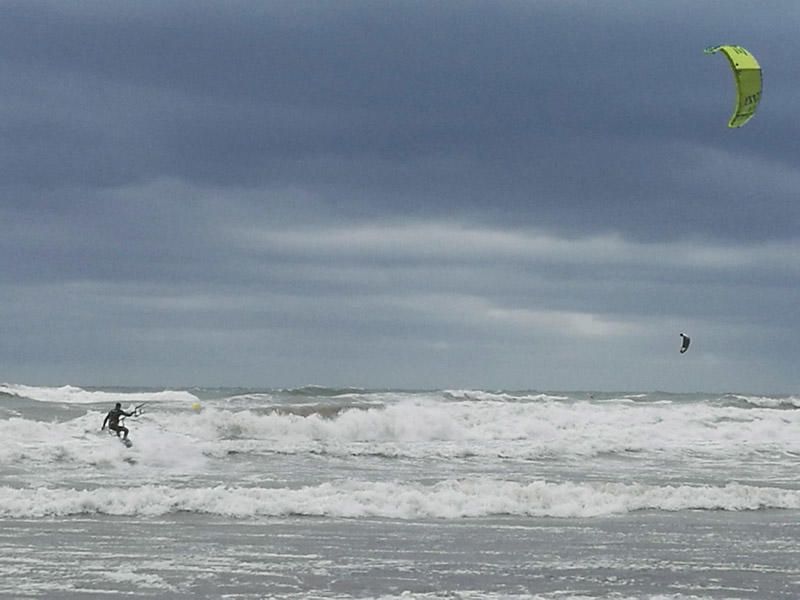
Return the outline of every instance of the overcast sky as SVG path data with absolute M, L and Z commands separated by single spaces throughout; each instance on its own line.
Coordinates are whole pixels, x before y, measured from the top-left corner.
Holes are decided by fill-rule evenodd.
M 417 388 L 800 392 L 800 35 L 800 3 L 679 0 L 664 2 L 610 0 L 283 2 L 233 0 L 21 1 L 0 3 L 0 251 L 0 380 L 31 384 L 288 387 L 306 384 Z M 740 44 L 754 52 L 764 70 L 764 96 L 755 119 L 737 131 L 726 127 L 733 105 L 733 77 L 723 55 L 704 56 L 706 45 Z M 681 331 L 693 337 L 689 353 L 678 354 Z

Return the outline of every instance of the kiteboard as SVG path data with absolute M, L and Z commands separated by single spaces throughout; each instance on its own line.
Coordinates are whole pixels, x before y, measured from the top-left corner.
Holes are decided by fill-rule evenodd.
M 126 438 L 119 438 L 121 443 L 127 447 L 128 448 L 132 447 L 132 441 Z

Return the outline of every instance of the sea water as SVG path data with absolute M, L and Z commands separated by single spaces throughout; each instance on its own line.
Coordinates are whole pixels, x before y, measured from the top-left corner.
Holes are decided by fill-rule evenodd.
M 0 596 L 10 598 L 368 598 L 615 599 L 799 598 L 800 594 L 800 397 L 733 394 L 692 394 L 446 390 L 418 391 L 306 388 L 286 390 L 216 389 L 107 389 L 0 385 Z M 134 446 L 127 448 L 100 426 L 116 401 L 128 409 L 145 402 L 142 416 L 125 419 Z

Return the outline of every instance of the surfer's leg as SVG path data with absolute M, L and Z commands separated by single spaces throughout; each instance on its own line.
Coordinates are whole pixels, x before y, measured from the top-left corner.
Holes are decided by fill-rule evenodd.
M 124 435 L 123 434 L 123 439 L 127 439 L 128 437 L 129 430 L 125 427 L 123 426 L 121 426 L 118 431 L 118 435 L 119 435 L 119 431 L 122 431 Z

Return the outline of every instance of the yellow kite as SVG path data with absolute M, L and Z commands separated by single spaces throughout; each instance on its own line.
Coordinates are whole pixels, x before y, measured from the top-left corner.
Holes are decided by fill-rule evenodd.
M 728 124 L 728 128 L 737 128 L 742 126 L 752 118 L 761 99 L 762 85 L 762 77 L 760 65 L 752 54 L 743 47 L 735 45 L 724 45 L 705 48 L 705 54 L 713 54 L 721 51 L 727 58 L 734 73 L 737 95 L 736 106 Z

